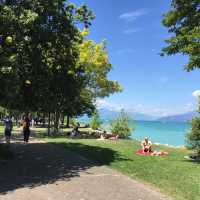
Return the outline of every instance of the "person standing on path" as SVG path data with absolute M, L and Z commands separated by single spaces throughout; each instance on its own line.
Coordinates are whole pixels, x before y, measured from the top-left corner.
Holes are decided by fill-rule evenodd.
M 24 143 L 28 143 L 30 134 L 30 121 L 28 117 L 29 116 L 25 117 L 23 124 L 23 129 L 24 139 Z
M 34 128 L 34 123 L 35 123 L 33 118 L 32 117 L 31 123 L 31 127 Z
M 13 128 L 13 124 L 11 119 L 8 115 L 4 121 L 5 126 L 5 130 L 4 131 L 6 143 L 9 144 L 10 143 L 11 133 Z

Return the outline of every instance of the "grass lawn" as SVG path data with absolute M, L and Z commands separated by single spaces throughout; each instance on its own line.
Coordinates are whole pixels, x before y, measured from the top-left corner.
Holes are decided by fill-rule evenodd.
M 4 126 L 0 126 L 0 136 L 3 135 L 4 131 Z
M 188 161 L 184 160 L 184 156 L 188 154 L 188 151 L 184 149 L 180 149 L 170 148 L 163 146 L 157 146 L 155 147 L 169 152 L 169 155 L 165 157 L 158 157 L 138 155 L 135 154 L 135 151 L 140 148 L 138 142 L 131 140 L 107 141 L 99 141 L 92 139 L 77 139 L 56 138 L 52 139 L 47 139 L 48 142 L 64 145 L 67 151 L 73 151 L 87 158 L 97 162 L 102 165 L 106 165 L 111 168 L 119 171 L 135 179 L 137 179 L 149 184 L 154 187 L 159 189 L 162 193 L 166 194 L 178 200 L 200 200 L 200 163 Z
M 19 132 L 20 132 L 18 127 L 14 126 L 12 131 L 12 135 L 19 134 Z M 4 136 L 4 132 L 5 126 L 0 126 L 0 136 Z
M 47 136 L 48 130 L 47 128 L 41 128 L 43 127 L 38 128 L 39 127 L 31 129 L 37 134 L 37 137 L 43 138 Z M 51 135 L 51 137 L 56 137 L 54 138 L 62 137 L 66 136 L 68 132 L 69 133 L 74 129 L 72 128 L 62 128 L 59 130 L 59 134 L 57 135 Z M 79 128 L 80 133 L 82 134 L 87 133 L 88 136 L 88 133 L 92 132 L 92 129 L 90 128 Z

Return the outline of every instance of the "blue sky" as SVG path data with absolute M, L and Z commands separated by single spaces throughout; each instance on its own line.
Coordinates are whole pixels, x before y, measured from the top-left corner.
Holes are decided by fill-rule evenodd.
M 180 55 L 169 57 L 160 57 L 159 54 L 162 47 L 165 47 L 164 39 L 168 38 L 170 35 L 161 23 L 163 14 L 170 9 L 170 0 L 160 1 L 162 0 L 141 0 L 137 1 L 131 0 L 72 0 L 79 5 L 85 2 L 97 17 L 92 23 L 89 38 L 99 42 L 103 39 L 107 39 L 107 47 L 110 59 L 113 66 L 113 70 L 109 75 L 109 79 L 118 80 L 125 90 L 121 93 L 115 94 L 105 99 L 98 101 L 99 107 L 110 108 L 108 109 L 118 110 L 123 107 L 127 110 L 137 112 L 158 116 L 162 116 L 187 112 L 195 109 L 196 100 L 192 93 L 199 89 L 200 71 L 197 70 L 189 73 L 183 70 L 183 65 L 187 63 L 187 58 Z

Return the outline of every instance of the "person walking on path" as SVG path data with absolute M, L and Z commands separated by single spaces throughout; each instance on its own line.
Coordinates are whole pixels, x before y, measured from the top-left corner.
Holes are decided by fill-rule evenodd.
M 13 124 L 12 121 L 8 115 L 4 121 L 5 126 L 5 130 L 4 131 L 6 143 L 9 144 L 10 143 L 11 133 L 13 128 Z
M 30 121 L 28 117 L 25 117 L 23 124 L 23 129 L 24 139 L 24 143 L 28 143 L 30 134 Z

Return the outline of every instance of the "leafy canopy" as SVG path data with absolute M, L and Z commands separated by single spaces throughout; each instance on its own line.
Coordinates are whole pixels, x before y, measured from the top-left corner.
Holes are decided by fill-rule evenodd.
M 112 70 L 112 66 L 109 61 L 108 54 L 106 50 L 106 42 L 104 41 L 100 42 L 102 43 L 97 43 L 92 40 L 84 40 L 84 42 L 79 45 L 80 52 L 79 61 L 79 65 L 83 65 L 88 79 L 88 87 L 95 97 L 103 97 L 108 96 L 113 93 L 122 91 L 121 87 L 117 81 L 108 80 L 108 73 Z M 89 32 L 86 28 L 81 33 L 84 38 L 89 34 Z
M 200 0 L 172 0 L 171 10 L 164 15 L 163 23 L 165 27 L 167 27 L 172 36 L 165 41 L 168 45 L 167 47 L 162 49 L 161 55 L 168 55 L 181 54 L 185 55 L 189 57 L 189 61 L 185 68 L 188 71 L 194 70 L 196 68 L 200 68 Z
M 85 39 L 88 34 L 88 29 L 94 16 L 90 10 L 84 5 L 79 7 L 64 0 L 53 0 L 49 1 L 37 0 L 30 1 L 20 0 L 11 0 L 0 1 L 0 94 L 3 98 L 0 99 L 0 105 L 10 109 L 15 109 L 23 111 L 38 111 L 56 113 L 59 119 L 59 113 L 66 114 L 71 117 L 86 114 L 90 114 L 94 111 L 96 98 L 108 96 L 113 93 L 121 91 L 119 84 L 115 81 L 108 80 L 108 74 L 112 69 L 106 49 L 106 44 L 103 42 L 99 43 Z M 80 31 L 80 27 L 85 27 L 84 31 Z
M 94 18 L 90 10 L 84 5 L 80 7 L 76 7 L 75 5 L 63 0 L 45 1 L 40 0 L 28 1 L 12 1 L 6 0 L 0 2 L 0 90 L 0 94 L 3 98 L 0 100 L 0 104 L 13 109 L 30 110 L 41 110 L 54 112 L 56 110 L 62 109 L 80 95 L 81 88 L 86 86 L 83 69 L 79 64 L 78 68 L 76 65 L 79 55 L 79 50 L 76 45 L 82 43 L 83 39 L 77 26 L 78 23 L 82 23 L 87 28 L 90 24 L 90 20 Z M 71 74 L 72 70 L 76 74 Z

